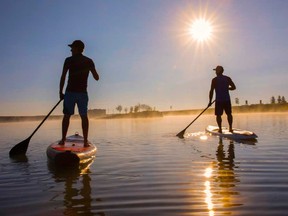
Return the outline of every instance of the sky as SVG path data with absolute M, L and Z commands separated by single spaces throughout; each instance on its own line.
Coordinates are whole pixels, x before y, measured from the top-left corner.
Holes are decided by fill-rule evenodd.
M 272 96 L 281 96 L 288 97 L 288 64 L 287 60 L 288 52 L 288 12 L 288 1 L 284 0 L 165 0 L 65 0 L 61 1 L 39 0 L 20 1 L 16 0 L 0 0 L 1 7 L 0 20 L 0 44 L 1 48 L 0 59 L 0 116 L 35 115 L 46 115 L 59 100 L 59 82 L 65 58 L 71 56 L 69 45 L 73 40 L 80 39 L 85 43 L 85 49 L 83 54 L 93 59 L 100 77 L 96 82 L 90 74 L 88 83 L 89 109 L 106 109 L 108 113 L 114 113 L 118 105 L 129 108 L 138 104 L 146 104 L 160 111 L 205 108 L 208 103 L 208 96 L 211 80 L 216 74 L 212 69 L 219 65 L 224 66 L 224 74 L 231 77 L 238 88 L 230 94 L 232 103 L 238 98 L 241 106 L 247 100 L 249 104 L 262 102 L 269 103 Z M 188 34 L 192 21 L 200 18 L 208 20 L 213 28 L 209 40 L 198 42 Z M 62 104 L 56 109 L 54 114 L 62 114 Z

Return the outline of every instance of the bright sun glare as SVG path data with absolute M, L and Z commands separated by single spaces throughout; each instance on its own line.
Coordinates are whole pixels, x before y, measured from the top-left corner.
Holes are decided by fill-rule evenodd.
M 210 22 L 204 19 L 195 19 L 191 24 L 189 28 L 189 33 L 195 41 L 202 42 L 208 40 L 211 36 L 213 29 L 213 28 Z

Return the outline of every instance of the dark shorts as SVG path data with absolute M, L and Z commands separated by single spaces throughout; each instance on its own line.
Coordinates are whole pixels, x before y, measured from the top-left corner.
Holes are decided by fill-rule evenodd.
M 228 115 L 232 113 L 231 102 L 229 101 L 216 101 L 215 106 L 215 115 L 222 115 L 223 113 L 224 110 L 227 115 Z
M 85 93 L 79 92 L 66 92 L 64 98 L 64 104 L 63 113 L 67 115 L 73 115 L 74 113 L 75 105 L 77 104 L 79 114 L 82 115 L 87 115 L 88 107 L 88 94 L 84 92 Z

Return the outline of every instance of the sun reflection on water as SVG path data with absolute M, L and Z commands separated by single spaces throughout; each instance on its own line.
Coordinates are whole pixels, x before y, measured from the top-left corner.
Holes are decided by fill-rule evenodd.
M 204 192 L 205 194 L 205 203 L 207 204 L 207 208 L 209 212 L 209 216 L 214 216 L 213 204 L 212 199 L 213 194 L 212 194 L 210 185 L 210 181 L 208 180 L 206 180 L 204 184 L 205 188 Z M 208 167 L 210 168 L 206 168 L 204 175 L 207 179 L 209 179 L 212 175 L 212 168 Z
M 200 135 L 200 140 L 207 140 L 208 139 L 207 135 L 202 135 L 201 137 Z
M 204 175 L 206 178 L 210 178 L 212 175 L 212 168 L 208 167 L 210 168 L 206 168 Z

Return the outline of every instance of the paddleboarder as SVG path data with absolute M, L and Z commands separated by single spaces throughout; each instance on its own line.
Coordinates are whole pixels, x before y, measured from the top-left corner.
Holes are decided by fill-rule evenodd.
M 233 122 L 232 110 L 230 97 L 229 92 L 229 90 L 235 90 L 236 88 L 235 84 L 234 83 L 230 77 L 223 75 L 224 69 L 222 66 L 218 66 L 213 70 L 215 71 L 217 76 L 216 77 L 212 79 L 211 86 L 209 94 L 209 102 L 208 106 L 212 105 L 212 101 L 214 90 L 215 90 L 216 95 L 215 106 L 215 110 L 216 120 L 219 128 L 219 132 L 222 133 L 222 115 L 224 110 L 226 114 L 229 126 L 229 132 L 233 132 L 232 126 Z
M 69 127 L 70 117 L 74 114 L 74 110 L 76 103 L 77 105 L 79 114 L 81 117 L 84 142 L 85 147 L 89 146 L 88 141 L 88 136 L 89 122 L 87 114 L 88 108 L 88 101 L 87 84 L 89 72 L 92 72 L 93 78 L 97 81 L 99 80 L 99 76 L 96 70 L 93 60 L 87 57 L 82 54 L 84 50 L 85 44 L 80 40 L 75 40 L 73 43 L 68 45 L 71 49 L 72 56 L 66 58 L 64 64 L 62 73 L 60 81 L 60 90 L 59 88 L 60 99 L 64 99 L 63 117 L 62 124 L 62 138 L 59 144 L 64 146 L 65 142 L 67 133 Z M 68 81 L 66 89 L 63 95 L 63 90 L 66 78 L 67 73 L 69 73 Z

